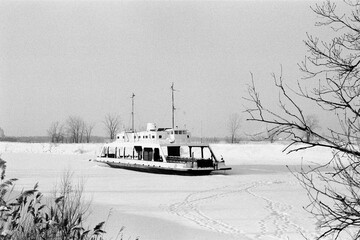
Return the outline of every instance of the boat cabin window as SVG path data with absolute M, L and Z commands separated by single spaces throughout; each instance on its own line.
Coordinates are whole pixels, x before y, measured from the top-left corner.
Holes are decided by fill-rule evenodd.
M 192 147 L 190 148 L 191 152 L 191 157 L 197 159 L 212 159 L 212 155 L 210 149 L 207 147 Z
M 212 157 L 212 154 L 209 148 L 207 147 L 206 146 L 203 150 L 203 154 L 202 158 L 209 159 L 213 158 Z
M 166 151 L 169 149 L 165 146 L 161 146 L 161 149 L 164 155 L 167 156 L 168 156 L 168 152 Z
M 185 130 L 175 130 L 175 134 L 178 135 L 188 134 L 187 133 L 187 131 Z
M 158 136 L 160 140 L 162 137 L 162 135 L 161 135 Z
M 103 157 L 106 157 L 107 155 L 107 147 L 103 147 L 102 152 L 101 150 L 101 155 L 99 156 Z
M 108 147 L 108 157 L 111 158 L 115 158 L 116 148 L 112 147 Z
M 143 157 L 144 160 L 147 161 L 152 161 L 153 157 L 153 149 L 151 148 L 144 148 Z
M 134 149 L 134 159 L 136 159 L 141 160 L 142 158 L 142 147 L 140 146 L 135 146 Z
M 180 154 L 180 147 L 178 146 L 168 146 L 168 149 L 167 150 L 168 156 L 178 156 L 179 158 Z
M 123 148 L 121 147 L 120 146 L 117 150 L 117 158 L 119 158 L 123 157 Z
M 160 153 L 159 148 L 155 148 L 154 151 L 154 161 L 162 162 L 160 161 L 162 161 Z
M 124 157 L 127 158 L 132 158 L 133 156 L 133 148 L 131 147 L 125 147 L 124 150 Z
M 190 150 L 188 146 L 181 146 L 180 149 L 180 157 L 189 158 L 190 156 Z
M 152 136 L 153 140 L 155 137 L 153 134 Z

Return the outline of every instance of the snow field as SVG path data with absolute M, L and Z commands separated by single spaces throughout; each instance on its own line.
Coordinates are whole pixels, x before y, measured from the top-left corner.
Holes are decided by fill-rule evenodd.
M 109 238 L 115 238 L 121 226 L 126 226 L 125 235 L 142 239 L 172 239 L 176 240 L 197 239 L 249 239 L 253 240 L 290 239 L 303 239 L 303 235 L 312 238 L 316 235 L 315 220 L 301 208 L 309 202 L 305 192 L 285 166 L 289 164 L 291 169 L 298 169 L 300 164 L 325 163 L 331 158 L 331 152 L 320 149 L 312 149 L 306 152 L 298 152 L 288 155 L 281 152 L 285 145 L 264 143 L 232 145 L 228 144 L 212 145 L 215 154 L 224 156 L 226 163 L 234 169 L 226 174 L 215 174 L 208 176 L 181 176 L 144 173 L 101 166 L 89 160 L 94 157 L 101 144 L 62 144 L 56 145 L 46 144 L 0 143 L 0 155 L 7 163 L 7 178 L 18 177 L 17 189 L 31 188 L 37 181 L 43 194 L 50 194 L 54 186 L 65 170 L 73 171 L 75 177 L 85 181 L 85 196 L 93 202 L 94 210 L 88 222 L 95 223 L 108 218 L 106 228 Z

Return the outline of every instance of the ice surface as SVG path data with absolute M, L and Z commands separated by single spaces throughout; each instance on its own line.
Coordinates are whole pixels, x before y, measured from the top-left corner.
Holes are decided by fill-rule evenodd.
M 326 163 L 331 157 L 331 152 L 321 149 L 313 149 L 288 155 L 282 152 L 285 144 L 251 143 L 234 145 L 224 144 L 212 145 L 215 154 L 220 157 L 222 155 L 226 162 L 233 170 L 225 174 L 215 174 L 207 176 L 181 176 L 144 173 L 107 167 L 88 160 L 95 157 L 96 152 L 100 149 L 101 144 L 57 144 L 14 143 L 2 142 L 0 146 L 1 157 L 7 162 L 7 178 L 18 177 L 17 189 L 29 188 L 38 182 L 43 193 L 50 194 L 54 186 L 65 170 L 74 172 L 75 177 L 84 179 L 87 199 L 91 199 L 93 204 L 93 213 L 88 221 L 93 224 L 107 219 L 106 229 L 110 238 L 114 239 L 122 226 L 126 226 L 125 235 L 134 238 L 138 236 L 142 239 L 245 239 L 304 239 L 302 235 L 312 238 L 316 235 L 315 220 L 301 208 L 308 203 L 306 193 L 285 166 L 289 164 L 291 169 L 298 169 L 300 164 Z

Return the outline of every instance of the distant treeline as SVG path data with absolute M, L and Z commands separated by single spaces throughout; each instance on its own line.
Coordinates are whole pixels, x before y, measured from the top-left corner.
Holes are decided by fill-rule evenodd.
M 46 143 L 51 142 L 51 137 L 49 136 L 22 136 L 18 137 L 6 137 L 0 138 L 0 142 L 16 142 L 35 143 Z M 230 140 L 225 138 L 209 137 L 202 138 L 198 137 L 192 137 L 193 142 L 212 143 L 227 142 Z M 91 136 L 91 143 L 103 143 L 111 141 L 110 139 L 106 137 L 96 136 Z M 74 143 L 66 138 L 63 139 L 65 140 L 61 143 Z
M 49 136 L 22 136 L 18 137 L 6 137 L 0 138 L 0 142 L 15 142 L 36 143 L 46 143 L 51 142 L 51 137 Z M 217 143 L 231 143 L 231 138 L 227 137 L 201 137 L 193 136 L 192 139 L 193 142 L 212 144 Z M 243 138 L 239 138 L 233 143 L 253 142 L 257 142 L 270 141 L 269 139 L 265 138 L 241 137 Z M 111 141 L 113 141 L 107 137 L 95 136 L 91 136 L 90 141 L 90 143 L 103 143 Z M 64 138 L 62 143 L 74 143 L 70 140 L 72 139 Z M 278 141 L 282 141 L 285 139 L 271 139 L 271 142 Z
M 206 143 L 212 143 L 227 142 L 227 139 L 226 138 L 212 137 L 200 137 L 192 136 L 191 138 L 193 142 Z
M 6 137 L 0 138 L 0 142 L 16 142 L 35 143 L 46 143 L 51 142 L 51 140 L 49 136 L 22 136 L 18 137 Z M 107 141 L 107 138 L 99 136 L 91 136 L 91 143 L 103 143 Z M 63 142 L 66 143 L 66 141 Z

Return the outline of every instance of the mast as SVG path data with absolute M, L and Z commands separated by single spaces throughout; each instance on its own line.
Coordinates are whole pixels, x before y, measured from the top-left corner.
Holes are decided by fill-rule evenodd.
M 175 109 L 174 100 L 174 91 L 175 91 L 174 87 L 174 83 L 173 82 L 171 86 L 172 96 L 172 129 L 174 129 L 175 125 L 174 113 L 176 108 Z
M 134 125 L 134 99 L 135 95 L 133 92 L 131 97 L 132 99 L 132 114 L 131 112 L 132 116 L 132 132 L 135 132 Z

